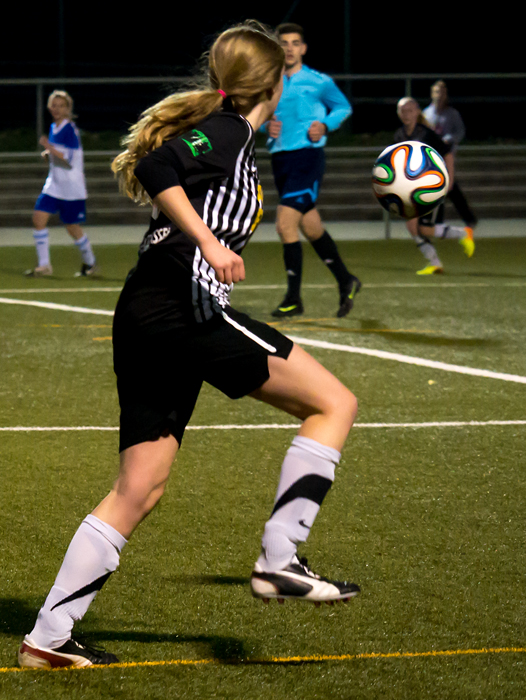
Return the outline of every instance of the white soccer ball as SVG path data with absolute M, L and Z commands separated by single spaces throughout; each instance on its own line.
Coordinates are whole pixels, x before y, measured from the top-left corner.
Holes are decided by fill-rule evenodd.
M 378 157 L 373 167 L 372 179 L 374 192 L 381 205 L 388 211 L 407 219 L 423 216 L 437 207 L 446 197 L 449 187 L 449 174 L 444 160 L 436 150 L 424 143 L 413 141 L 406 141 L 387 147 Z

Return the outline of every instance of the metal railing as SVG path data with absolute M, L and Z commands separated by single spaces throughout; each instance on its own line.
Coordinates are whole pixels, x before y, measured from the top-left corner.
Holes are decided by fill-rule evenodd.
M 394 105 L 402 95 L 412 96 L 423 101 L 429 98 L 429 83 L 438 79 L 444 79 L 450 86 L 459 81 L 467 81 L 472 85 L 476 85 L 483 81 L 489 81 L 494 88 L 493 94 L 466 95 L 450 88 L 450 93 L 455 91 L 455 103 L 463 104 L 474 102 L 483 104 L 494 103 L 526 103 L 526 91 L 523 84 L 515 90 L 511 86 L 514 81 L 525 81 L 526 73 L 407 73 L 403 74 L 333 74 L 332 76 L 352 99 L 355 110 L 364 105 Z M 180 77 L 159 76 L 151 77 L 73 78 L 52 78 L 0 79 L 0 87 L 21 87 L 34 88 L 34 123 L 37 136 L 45 132 L 44 128 L 46 117 L 46 92 L 58 87 L 85 86 L 130 86 L 151 85 L 166 89 L 187 84 L 192 80 L 190 76 Z M 382 87 L 383 94 L 363 95 L 359 94 L 380 83 L 387 83 L 390 87 L 389 91 Z M 425 86 L 426 94 L 419 94 L 414 86 Z

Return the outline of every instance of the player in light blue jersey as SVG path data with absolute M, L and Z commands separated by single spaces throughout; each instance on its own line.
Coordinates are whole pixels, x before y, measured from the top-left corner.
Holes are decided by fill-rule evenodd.
M 50 276 L 53 272 L 50 260 L 48 222 L 51 215 L 58 213 L 69 235 L 73 238 L 82 258 L 81 270 L 75 276 L 91 276 L 97 273 L 98 269 L 90 241 L 80 225 L 85 222 L 87 194 L 84 173 L 83 151 L 77 126 L 72 122 L 73 100 L 66 91 L 54 90 L 49 97 L 47 106 L 53 120 L 48 137 L 42 136 L 39 143 L 45 148 L 43 155 L 49 159 L 49 173 L 41 193 L 36 202 L 33 214 L 33 235 L 36 247 L 38 263 L 35 268 L 27 270 L 24 275 L 34 277 Z
M 283 93 L 274 116 L 264 127 L 269 137 L 267 145 L 272 157 L 272 165 L 275 182 L 280 197 L 276 225 L 284 250 L 284 261 L 288 279 L 288 288 L 284 300 L 271 314 L 276 317 L 294 316 L 304 312 L 301 297 L 302 260 L 302 245 L 300 241 L 300 231 L 312 245 L 315 251 L 337 280 L 339 291 L 338 317 L 345 317 L 353 307 L 354 297 L 361 287 L 360 280 L 349 272 L 340 255 L 334 241 L 325 229 L 316 206 L 320 186 L 325 168 L 324 147 L 327 141 L 327 134 L 337 129 L 353 111 L 347 99 L 328 75 L 315 71 L 303 64 L 303 57 L 307 51 L 302 26 L 290 23 L 281 25 L 276 30 L 285 53 L 285 73 Z

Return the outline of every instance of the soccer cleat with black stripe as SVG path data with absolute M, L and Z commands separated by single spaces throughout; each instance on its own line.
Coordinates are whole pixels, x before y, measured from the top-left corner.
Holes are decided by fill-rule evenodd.
M 72 666 L 77 667 L 85 667 L 95 665 L 106 665 L 118 663 L 118 658 L 114 655 L 103 650 L 86 645 L 74 639 L 70 639 L 64 644 L 54 649 L 38 647 L 27 634 L 18 653 L 18 662 L 21 667 L 48 669 Z
M 100 273 L 100 269 L 96 263 L 91 266 L 85 263 L 83 263 L 80 271 L 75 273 L 73 277 L 85 277 L 96 276 Z
M 289 566 L 274 572 L 264 572 L 260 566 L 256 563 L 250 582 L 252 595 L 265 601 L 276 598 L 280 603 L 287 599 L 303 600 L 318 603 L 325 602 L 330 603 L 341 600 L 346 601 L 360 593 L 360 587 L 353 583 L 333 581 L 318 575 L 311 571 L 305 558 L 299 559 L 295 556 Z
M 354 298 L 360 290 L 362 285 L 359 279 L 351 274 L 351 279 L 340 291 L 340 305 L 336 315 L 339 318 L 345 317 L 351 310 L 354 304 Z
M 283 317 L 289 317 L 303 314 L 304 308 L 301 299 L 293 300 L 286 297 L 281 304 L 273 311 L 271 312 L 271 316 L 280 318 Z

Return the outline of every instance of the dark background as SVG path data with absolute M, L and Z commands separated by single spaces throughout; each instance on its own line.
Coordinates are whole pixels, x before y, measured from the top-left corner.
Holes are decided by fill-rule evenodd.
M 248 2 L 202 3 L 153 2 L 136 5 L 97 0 L 86 4 L 64 0 L 49 0 L 34 9 L 20 2 L 4 12 L 4 41 L 0 47 L 0 69 L 3 78 L 49 78 L 45 92 L 64 86 L 74 97 L 79 126 L 86 130 L 116 129 L 122 131 L 149 105 L 173 88 L 170 77 L 188 75 L 201 53 L 209 46 L 215 34 L 230 25 L 250 17 L 273 26 L 285 20 L 303 24 L 309 49 L 305 62 L 319 70 L 333 74 L 415 74 L 518 73 L 526 70 L 522 49 L 524 42 L 522 24 L 507 8 L 484 10 L 472 3 L 410 4 L 361 0 L 258 2 L 248 9 Z M 448 77 L 451 99 L 463 114 L 470 139 L 522 139 L 526 114 L 525 79 L 456 79 Z M 355 111 L 349 127 L 355 133 L 391 131 L 398 125 L 394 105 L 405 92 L 405 81 L 354 81 L 349 88 Z M 26 127 L 35 123 L 35 87 L 0 85 L 3 96 L 0 129 Z M 63 77 L 129 77 L 158 75 L 164 79 L 162 86 L 122 86 L 75 86 L 65 83 Z M 412 82 L 413 95 L 425 104 L 433 78 L 428 77 Z M 337 81 L 347 91 L 350 85 Z

